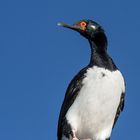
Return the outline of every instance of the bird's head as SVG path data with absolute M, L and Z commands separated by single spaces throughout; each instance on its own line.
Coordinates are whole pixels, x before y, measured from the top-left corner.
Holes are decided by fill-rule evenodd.
M 93 41 L 94 42 L 96 46 L 104 48 L 106 48 L 107 44 L 107 39 L 103 29 L 97 22 L 90 20 L 81 20 L 77 22 L 72 25 L 69 25 L 62 22 L 58 23 L 59 26 L 65 27 L 73 30 L 79 32 L 79 33 L 90 41 Z
M 91 39 L 95 37 L 95 35 L 99 34 L 100 33 L 104 33 L 104 31 L 102 27 L 96 22 L 91 20 L 81 20 L 77 22 L 72 25 L 69 25 L 62 22 L 58 23 L 58 25 L 64 27 L 74 30 L 78 32 L 83 36 L 88 39 Z

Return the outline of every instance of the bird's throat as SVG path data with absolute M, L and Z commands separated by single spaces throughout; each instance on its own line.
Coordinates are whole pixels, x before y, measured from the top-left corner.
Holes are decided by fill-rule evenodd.
M 110 57 L 109 56 L 107 52 L 107 46 L 99 46 L 96 44 L 94 43 L 97 43 L 92 40 L 89 40 L 91 50 L 91 54 L 89 66 L 92 66 L 90 67 L 94 66 L 103 67 L 112 71 L 113 70 L 117 69 L 117 68 Z
M 94 64 L 98 65 L 103 61 L 105 60 L 102 60 L 104 55 L 105 58 L 107 54 L 107 52 L 106 48 L 108 47 L 103 46 L 99 46 L 99 43 L 97 44 L 98 43 L 92 40 L 89 40 L 91 52 L 90 64 L 94 65 L 92 64 L 96 65 Z

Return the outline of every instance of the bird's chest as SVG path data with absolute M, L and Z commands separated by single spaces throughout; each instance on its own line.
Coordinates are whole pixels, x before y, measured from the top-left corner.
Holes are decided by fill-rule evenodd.
M 74 102 L 69 110 L 66 115 L 67 119 L 74 129 L 78 131 L 79 134 L 88 135 L 86 136 L 92 135 L 89 133 L 97 133 L 102 130 L 107 126 L 110 128 L 112 127 L 117 108 L 119 104 L 120 98 L 124 87 L 123 78 L 120 72 L 118 71 L 112 72 L 108 70 L 101 68 L 94 67 L 89 69 L 88 69 L 82 82 L 83 85 L 79 93 Z M 91 130 L 91 132 L 89 131 L 85 131 L 87 130 Z

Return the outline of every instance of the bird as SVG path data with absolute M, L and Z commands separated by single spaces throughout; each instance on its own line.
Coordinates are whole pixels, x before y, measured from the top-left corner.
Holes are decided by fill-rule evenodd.
M 106 34 L 103 28 L 100 24 L 93 20 L 83 19 L 71 25 L 61 22 L 58 23 L 59 26 L 63 27 L 77 31 L 81 35 L 88 40 L 91 52 L 90 60 L 88 64 L 82 69 L 78 73 L 71 81 L 67 88 L 65 96 L 61 108 L 58 121 L 57 134 L 57 139 L 60 140 L 110 140 L 112 131 L 119 117 L 121 112 L 123 111 L 125 99 L 125 81 L 123 75 L 115 64 L 107 51 L 108 43 Z

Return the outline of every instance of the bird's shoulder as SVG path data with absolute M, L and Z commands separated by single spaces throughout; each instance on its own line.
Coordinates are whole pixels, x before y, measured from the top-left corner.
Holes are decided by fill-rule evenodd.
M 71 106 L 78 94 L 80 89 L 81 89 L 82 85 L 82 82 L 85 76 L 85 74 L 87 71 L 88 67 L 86 67 L 84 68 L 78 72 L 78 73 L 71 81 L 66 91 L 66 92 L 62 106 L 61 110 L 66 113 L 69 107 Z
M 86 67 L 79 71 L 77 75 L 72 79 L 66 91 L 66 92 L 63 103 L 61 109 L 59 117 L 58 126 L 58 138 L 62 137 L 62 133 L 63 129 L 70 129 L 70 128 L 69 124 L 68 124 L 65 116 L 68 110 L 73 103 L 79 92 L 82 86 L 82 82 L 85 76 L 85 74 L 88 68 L 88 66 L 86 66 Z

